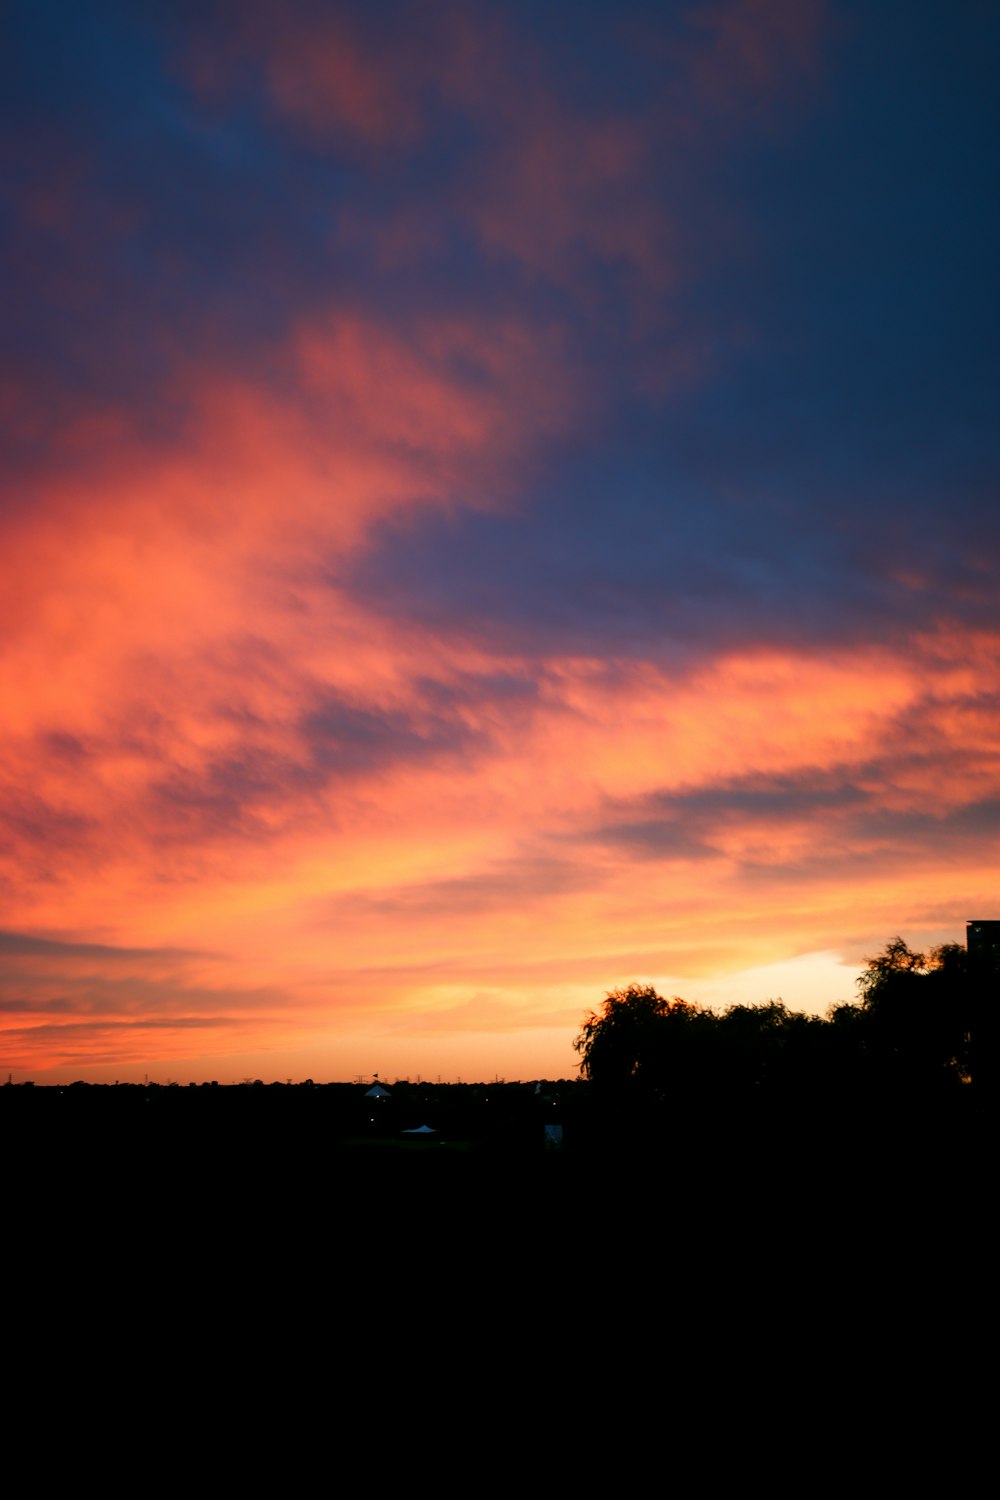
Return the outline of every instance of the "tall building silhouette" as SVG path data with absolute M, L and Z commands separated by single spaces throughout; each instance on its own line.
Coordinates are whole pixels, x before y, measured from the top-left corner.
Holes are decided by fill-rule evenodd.
M 990 956 L 1000 959 L 1000 920 L 974 920 L 967 922 L 967 949 L 969 953 L 983 957 Z

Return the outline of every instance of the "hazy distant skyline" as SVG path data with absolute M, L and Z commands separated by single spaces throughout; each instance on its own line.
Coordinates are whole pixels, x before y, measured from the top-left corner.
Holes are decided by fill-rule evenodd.
M 633 978 L 705 1004 L 778 997 L 803 1010 L 851 998 L 859 962 L 899 931 L 916 947 L 963 938 L 968 917 L 1000 917 L 997 295 L 1000 14 L 982 3 L 702 0 L 682 4 L 79 3 L 11 5 L 3 66 L 3 478 L 0 513 L 0 1070 L 39 1079 L 428 1076 L 570 1077 L 582 1013 Z

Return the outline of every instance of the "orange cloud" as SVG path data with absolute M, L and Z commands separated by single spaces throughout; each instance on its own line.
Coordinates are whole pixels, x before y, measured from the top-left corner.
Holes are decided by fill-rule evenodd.
M 61 717 L 55 683 L 19 758 L 9 735 L 4 762 L 23 820 L 9 819 L 17 865 L 7 866 L 13 925 L 207 954 L 124 973 L 145 1005 L 153 983 L 172 997 L 159 1017 L 171 1040 L 128 1028 L 112 1005 L 122 986 L 92 963 L 45 978 L 23 966 L 21 1025 L 37 1056 L 83 1056 L 90 1022 L 95 1056 L 136 1058 L 138 1044 L 176 1058 L 191 1046 L 188 1030 L 215 1026 L 214 1045 L 262 1045 L 361 1027 L 370 1038 L 437 1029 L 489 1034 L 566 1019 L 587 992 L 640 971 L 686 990 L 702 976 L 824 948 L 909 910 L 940 923 L 953 902 L 927 909 L 927 889 L 948 890 L 948 831 L 918 871 L 894 841 L 892 818 L 957 816 L 996 786 L 998 736 L 995 710 L 973 691 L 1000 643 L 951 629 L 897 651 L 864 649 L 825 659 L 806 653 L 736 652 L 679 673 L 644 664 L 552 660 L 538 668 L 391 625 L 373 609 L 358 615 L 340 601 L 288 610 L 264 590 L 257 644 L 226 636 L 241 616 L 196 611 L 176 648 L 165 631 L 137 673 L 113 629 L 89 641 L 119 663 L 102 685 L 97 670 Z M 987 847 L 965 860 L 967 902 L 987 898 L 996 858 Z M 237 551 L 242 609 L 261 558 Z M 493 697 L 498 669 L 532 690 Z M 163 590 L 193 582 L 163 562 Z M 83 579 L 109 577 L 101 546 Z M 249 1019 L 241 995 L 261 996 Z M 867 807 L 883 819 L 864 834 Z M 58 1001 L 68 1014 L 38 1021 Z

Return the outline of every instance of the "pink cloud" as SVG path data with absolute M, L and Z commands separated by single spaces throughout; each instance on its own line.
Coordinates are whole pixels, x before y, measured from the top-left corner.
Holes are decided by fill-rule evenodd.
M 275 13 L 261 7 L 228 11 L 226 46 L 204 43 L 189 59 L 188 74 L 205 97 L 227 93 L 247 66 L 257 69 L 270 107 L 292 125 L 344 148 L 389 153 L 396 161 L 435 130 L 435 112 L 441 105 L 466 117 L 477 146 L 473 157 L 458 156 L 451 183 L 442 189 L 452 218 L 464 219 L 487 253 L 510 258 L 586 299 L 592 296 L 594 264 L 624 269 L 649 316 L 649 298 L 678 284 L 676 214 L 684 210 L 658 197 L 650 187 L 671 152 L 708 151 L 723 121 L 730 130 L 770 100 L 793 95 L 815 79 L 826 31 L 823 0 L 751 0 L 751 4 L 719 0 L 690 6 L 671 26 L 648 29 L 625 13 L 609 31 L 609 46 L 662 59 L 663 85 L 657 96 L 632 106 L 576 99 L 553 75 L 550 58 L 505 14 L 489 6 L 446 6 L 393 12 L 391 22 L 291 7 Z M 337 234 L 345 241 L 361 236 L 389 263 L 420 248 L 432 253 L 439 231 L 418 200 L 402 198 L 389 219 L 347 206 Z
M 181 66 L 186 79 L 209 102 L 227 97 L 247 67 L 257 69 L 270 106 L 279 115 L 309 135 L 339 134 L 363 147 L 404 144 L 422 129 L 419 89 L 424 79 L 397 28 L 363 23 L 362 15 L 322 8 L 289 5 L 279 10 L 264 4 L 239 4 L 221 8 L 224 34 L 207 34 L 189 43 Z
M 827 39 L 829 25 L 825 0 L 711 0 L 692 9 L 688 22 L 695 39 L 687 59 L 697 88 L 717 109 L 736 110 L 789 90 L 797 91 L 816 74 L 822 45 Z

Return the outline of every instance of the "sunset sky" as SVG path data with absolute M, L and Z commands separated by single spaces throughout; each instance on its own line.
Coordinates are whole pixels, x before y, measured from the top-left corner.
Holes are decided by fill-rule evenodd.
M 14 0 L 3 17 L 0 587 L 0 1071 L 22 1081 L 138 1079 L 573 1076 L 572 1036 L 609 989 L 636 979 L 710 1005 L 777 998 L 806 1011 L 853 998 L 859 963 L 899 932 L 915 947 L 963 938 L 967 917 L 1000 917 L 1000 641 L 997 326 L 1000 9 L 984 0 L 534 0 L 530 3 Z

